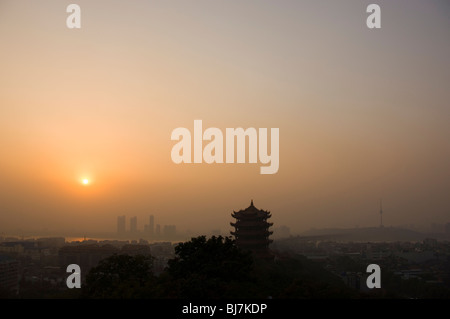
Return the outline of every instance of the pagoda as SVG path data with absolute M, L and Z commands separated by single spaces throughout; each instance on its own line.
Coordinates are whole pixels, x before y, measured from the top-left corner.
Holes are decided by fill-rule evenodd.
M 230 223 L 230 225 L 236 229 L 230 232 L 235 237 L 236 245 L 242 249 L 250 251 L 254 254 L 255 257 L 262 258 L 270 258 L 271 256 L 268 247 L 272 240 L 268 238 L 273 232 L 268 230 L 273 224 L 266 221 L 271 217 L 270 212 L 258 209 L 254 205 L 252 199 L 250 206 L 244 210 L 236 212 L 234 210 L 231 216 L 236 219 L 236 223 Z

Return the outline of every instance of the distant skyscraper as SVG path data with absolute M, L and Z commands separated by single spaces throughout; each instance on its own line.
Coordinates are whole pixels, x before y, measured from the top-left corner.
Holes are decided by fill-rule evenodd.
M 130 232 L 132 233 L 136 233 L 137 231 L 137 217 L 135 216 L 130 218 Z
M 117 220 L 117 233 L 120 234 L 124 234 L 125 232 L 125 225 L 126 221 L 125 220 L 125 216 L 119 216 Z
M 150 215 L 149 222 L 149 231 L 150 237 L 153 237 L 154 235 L 154 216 L 152 215 Z

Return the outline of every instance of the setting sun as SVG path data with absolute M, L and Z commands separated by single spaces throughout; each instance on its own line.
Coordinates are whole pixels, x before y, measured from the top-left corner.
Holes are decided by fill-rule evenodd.
M 82 183 L 85 185 L 89 184 L 89 180 L 88 179 L 84 179 L 83 178 Z

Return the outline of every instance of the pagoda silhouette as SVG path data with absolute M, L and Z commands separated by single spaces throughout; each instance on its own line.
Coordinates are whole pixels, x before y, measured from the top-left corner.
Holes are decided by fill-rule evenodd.
M 266 221 L 272 216 L 270 212 L 258 209 L 254 205 L 252 199 L 249 207 L 243 210 L 236 212 L 234 210 L 231 216 L 236 219 L 236 223 L 230 223 L 230 225 L 236 229 L 230 232 L 235 237 L 236 245 L 240 248 L 247 251 L 251 251 L 256 258 L 272 258 L 271 254 L 269 250 L 269 245 L 273 240 L 269 239 L 269 236 L 274 232 L 268 230 L 273 224 Z

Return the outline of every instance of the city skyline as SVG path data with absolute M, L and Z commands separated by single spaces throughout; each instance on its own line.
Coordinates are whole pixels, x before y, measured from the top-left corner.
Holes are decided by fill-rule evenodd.
M 132 215 L 122 215 L 116 217 L 115 227 L 106 231 L 88 231 L 84 230 L 64 231 L 53 231 L 46 229 L 42 230 L 18 230 L 8 233 L 0 232 L 0 238 L 45 238 L 49 236 L 65 237 L 72 241 L 91 239 L 98 240 L 110 240 L 114 239 L 131 240 L 149 240 L 156 242 L 163 240 L 177 241 L 186 240 L 194 236 L 230 236 L 233 229 L 229 224 L 233 219 L 232 217 L 227 224 L 209 228 L 202 231 L 197 231 L 180 227 L 175 224 L 165 224 L 155 223 L 155 215 L 147 215 L 142 218 Z M 346 227 L 313 227 L 300 231 L 293 231 L 288 225 L 282 224 L 275 224 L 273 228 L 274 233 L 273 238 L 280 239 L 298 236 L 317 238 L 317 235 L 327 238 L 333 238 L 338 234 L 349 234 L 355 231 L 362 230 L 375 231 L 377 228 L 381 230 L 385 228 L 385 232 L 378 232 L 379 240 L 384 240 L 391 241 L 392 239 L 389 234 L 406 230 L 411 230 L 417 233 L 413 236 L 439 236 L 436 238 L 445 239 L 445 234 L 450 234 L 450 221 L 442 223 L 431 222 L 430 224 L 422 225 L 410 224 L 406 223 L 395 225 L 384 225 L 381 221 L 380 224 L 364 225 L 349 225 Z M 356 238 L 361 235 L 351 235 Z M 377 214 L 382 213 L 382 209 Z M 147 218 L 148 223 L 144 222 Z M 153 224 L 153 228 L 149 226 Z

